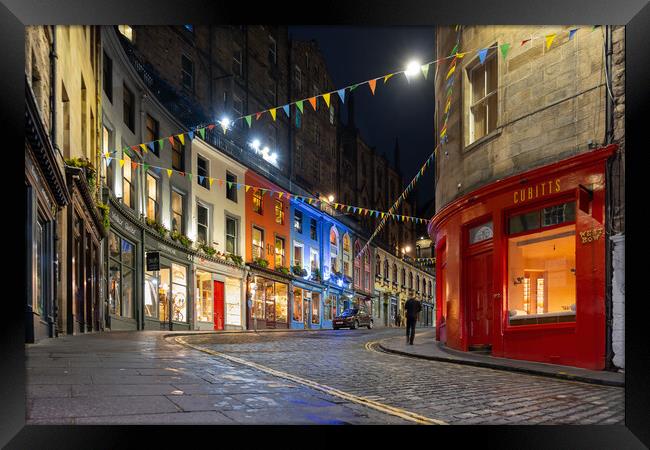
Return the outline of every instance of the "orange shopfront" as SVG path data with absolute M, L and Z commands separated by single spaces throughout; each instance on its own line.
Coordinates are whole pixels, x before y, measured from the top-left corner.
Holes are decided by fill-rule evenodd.
M 437 260 L 436 338 L 452 348 L 465 351 L 489 348 L 494 356 L 575 366 L 599 370 L 605 368 L 606 329 L 605 284 L 605 162 L 616 150 L 616 146 L 608 146 L 490 184 L 453 201 L 436 214 L 429 226 L 429 233 L 435 240 Z

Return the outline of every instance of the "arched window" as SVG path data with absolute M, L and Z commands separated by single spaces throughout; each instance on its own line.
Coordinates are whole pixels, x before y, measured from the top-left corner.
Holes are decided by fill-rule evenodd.
M 406 271 L 403 267 L 402 269 L 401 274 L 402 281 L 401 285 L 402 287 L 406 287 Z
M 370 291 L 370 271 L 371 273 L 370 264 L 370 258 L 369 251 L 366 251 L 363 256 L 363 265 L 364 277 L 363 286 L 366 291 Z M 358 245 L 358 240 L 357 243 Z
M 339 238 L 338 232 L 335 226 L 332 226 L 330 232 L 330 257 L 331 263 L 330 267 L 332 272 L 338 272 Z
M 416 290 L 419 294 L 420 290 L 420 279 L 419 275 L 416 275 Z
M 413 289 L 413 273 L 409 271 L 409 286 L 408 284 L 409 289 Z
M 398 282 L 398 269 L 396 263 L 393 263 L 393 270 L 392 279 L 393 283 L 397 284 Z
M 376 269 L 375 267 L 376 276 L 381 276 L 381 259 L 379 255 L 376 255 Z
M 428 283 L 428 293 L 429 297 L 432 297 L 432 284 L 430 280 Z
M 388 280 L 389 276 L 389 266 L 388 259 L 385 259 L 384 262 L 384 273 L 383 273 L 385 281 L 386 280 Z

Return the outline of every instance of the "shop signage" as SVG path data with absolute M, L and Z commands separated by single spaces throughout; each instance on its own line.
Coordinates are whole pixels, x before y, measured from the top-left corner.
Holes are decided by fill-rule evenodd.
M 517 204 L 543 197 L 559 192 L 561 191 L 560 179 L 558 178 L 533 185 L 522 189 L 518 189 L 513 192 L 513 203 Z
M 109 217 L 112 224 L 116 223 L 123 230 L 129 234 L 133 237 L 138 237 L 138 228 L 125 219 L 122 215 L 115 211 L 115 208 L 110 208 L 109 213 Z
M 586 230 L 579 233 L 581 238 L 581 241 L 583 244 L 598 240 L 603 235 L 604 229 L 602 228 L 591 228 L 593 229 Z
M 160 269 L 160 256 L 159 252 L 153 252 L 149 251 L 151 252 L 146 252 L 146 270 L 149 271 L 159 271 Z

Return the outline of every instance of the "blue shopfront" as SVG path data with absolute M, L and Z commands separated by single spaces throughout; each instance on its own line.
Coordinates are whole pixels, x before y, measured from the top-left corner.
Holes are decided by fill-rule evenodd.
M 292 283 L 292 313 L 291 328 L 298 329 L 319 329 L 322 327 L 323 295 L 322 285 L 314 283 L 305 280 L 294 280 Z

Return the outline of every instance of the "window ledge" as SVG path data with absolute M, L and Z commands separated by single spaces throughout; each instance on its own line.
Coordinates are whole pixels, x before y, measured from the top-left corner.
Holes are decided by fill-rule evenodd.
M 499 127 L 492 131 L 488 134 L 469 144 L 464 147 L 463 152 L 469 152 L 501 135 L 503 128 Z

